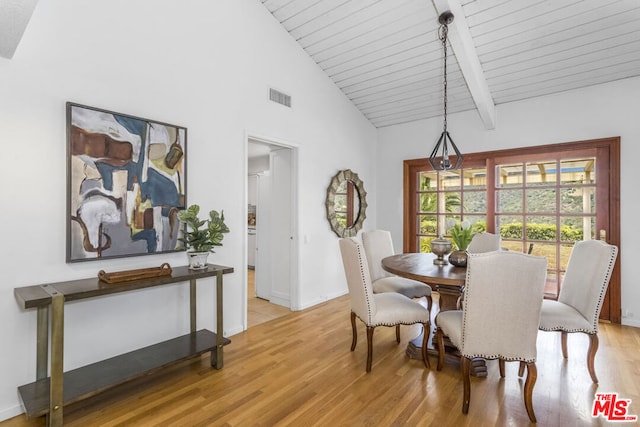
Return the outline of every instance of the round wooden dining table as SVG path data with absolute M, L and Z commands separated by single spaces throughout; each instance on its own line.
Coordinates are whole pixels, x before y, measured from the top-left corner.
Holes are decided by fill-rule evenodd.
M 387 257 L 381 260 L 383 269 L 395 275 L 419 281 L 429 285 L 439 294 L 439 311 L 454 310 L 458 308 L 458 302 L 463 294 L 466 277 L 466 268 L 454 266 L 448 263 L 444 265 L 436 265 L 433 261 L 437 256 L 432 253 L 404 253 Z M 407 356 L 414 359 L 421 359 L 421 349 L 423 333 L 409 342 L 406 351 Z M 487 376 L 486 363 L 484 359 L 472 359 L 471 374 L 475 376 Z M 445 341 L 447 354 L 459 361 L 459 354 L 453 346 Z M 429 349 L 429 353 L 437 354 L 436 346 L 432 344 Z
M 440 311 L 452 310 L 457 308 L 457 302 L 463 291 L 466 278 L 466 268 L 454 266 L 448 263 L 444 265 L 437 265 L 432 262 L 437 256 L 432 253 L 405 253 L 387 257 L 382 260 L 382 265 L 383 269 L 393 274 L 403 277 L 419 281 L 429 285 L 432 289 L 440 294 Z

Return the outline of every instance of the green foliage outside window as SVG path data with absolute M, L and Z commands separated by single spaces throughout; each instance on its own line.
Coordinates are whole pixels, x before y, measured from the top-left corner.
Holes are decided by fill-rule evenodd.
M 556 226 L 553 224 L 541 224 L 529 223 L 527 226 L 527 240 L 545 240 L 554 241 L 556 238 Z M 504 239 L 523 239 L 523 227 L 522 223 L 509 223 L 511 224 L 501 225 L 500 230 L 501 237 Z M 583 240 L 583 230 L 572 226 L 561 226 L 560 231 L 560 240 L 572 242 Z
M 553 224 L 541 224 L 529 223 L 527 226 L 527 240 L 546 241 L 554 241 L 556 238 L 556 226 Z M 514 239 L 523 240 L 523 223 L 509 223 L 500 226 L 500 234 L 503 239 Z M 561 226 L 560 231 L 560 241 L 573 242 L 583 240 L 583 230 L 572 226 Z M 421 229 L 428 234 L 436 235 L 437 225 L 436 221 L 429 221 L 424 218 L 421 222 Z M 433 238 L 422 238 L 420 241 L 420 252 L 431 252 L 429 241 Z M 473 232 L 477 233 L 486 231 L 486 222 L 476 222 L 472 227 Z
M 425 236 L 420 238 L 420 252 L 430 252 L 430 241 L 438 235 L 437 223 L 434 219 L 437 211 L 438 194 L 445 196 L 445 212 L 459 218 L 456 212 L 460 212 L 461 201 L 459 192 L 435 192 L 431 185 L 431 178 L 423 175 L 420 180 L 420 212 L 435 214 L 420 216 L 420 233 Z M 500 223 L 500 234 L 503 239 L 535 241 L 555 241 L 557 230 L 555 224 L 544 224 L 528 223 L 525 239 L 522 222 L 504 223 Z M 533 189 L 528 192 L 528 205 L 536 208 L 538 212 L 553 212 L 555 204 L 556 195 L 555 190 L 539 190 Z M 564 225 L 560 226 L 560 235 L 558 240 L 565 242 L 573 242 L 583 240 L 582 217 L 568 217 L 563 218 Z M 522 206 L 522 192 L 502 191 L 498 195 L 502 212 L 521 212 Z M 575 189 L 569 189 L 562 192 L 562 205 L 570 212 L 582 212 L 583 195 Z M 482 197 L 470 197 L 465 199 L 465 207 L 464 212 L 482 213 L 486 208 L 486 200 Z M 479 221 L 472 225 L 473 234 L 486 231 L 486 223 Z

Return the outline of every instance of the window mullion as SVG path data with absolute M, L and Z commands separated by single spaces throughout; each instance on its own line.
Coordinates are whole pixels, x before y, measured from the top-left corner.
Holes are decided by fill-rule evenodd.
M 487 199 L 486 214 L 486 222 L 487 232 L 494 233 L 496 232 L 496 217 L 495 213 L 496 209 L 496 166 L 494 158 L 486 158 L 487 187 L 486 194 Z

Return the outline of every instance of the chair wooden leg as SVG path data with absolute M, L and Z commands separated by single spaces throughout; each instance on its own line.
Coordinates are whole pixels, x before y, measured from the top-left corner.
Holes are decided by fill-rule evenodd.
M 441 328 L 438 327 L 436 330 L 436 338 L 438 349 L 438 360 L 437 369 L 439 372 L 442 368 L 444 363 L 444 334 Z
M 463 380 L 464 390 L 463 402 L 462 413 L 468 414 L 469 405 L 470 401 L 470 368 L 471 360 L 466 357 L 461 357 L 461 367 Z
M 396 339 L 397 343 L 400 343 L 400 324 L 396 325 Z
M 568 333 L 564 331 L 561 331 L 561 345 L 563 358 L 566 359 L 568 358 L 567 341 L 567 337 Z
M 429 337 L 430 326 L 430 322 L 426 322 L 428 323 L 423 323 L 423 332 L 422 353 L 422 357 L 426 368 L 430 368 L 430 364 L 427 353 L 427 348 Z
M 525 407 L 527 411 L 529 418 L 532 423 L 536 423 L 536 419 L 533 408 L 532 401 L 533 390 L 537 379 L 537 371 L 536 364 L 532 362 L 527 364 L 527 377 L 525 382 L 524 391 L 524 399 Z
M 595 372 L 595 357 L 599 344 L 599 340 L 597 334 L 589 334 L 589 346 L 587 356 L 587 364 L 590 375 L 592 379 L 593 383 L 598 384 L 598 379 Z
M 524 362 L 520 361 L 519 364 L 518 376 L 521 377 L 522 377 L 524 373 L 525 367 L 526 366 Z
M 366 371 L 367 373 L 371 371 L 372 361 L 372 349 L 373 335 L 375 327 L 367 326 L 367 360 Z
M 504 378 L 505 376 L 505 360 L 501 358 L 499 358 L 499 371 L 501 378 Z
M 351 351 L 354 351 L 357 343 L 357 335 L 356 320 L 356 316 L 354 312 L 351 312 L 351 316 L 352 334 L 352 340 Z
M 429 312 L 430 313 L 431 313 L 432 303 L 432 297 L 433 296 L 429 295 L 425 297 L 427 301 L 428 305 L 427 308 Z

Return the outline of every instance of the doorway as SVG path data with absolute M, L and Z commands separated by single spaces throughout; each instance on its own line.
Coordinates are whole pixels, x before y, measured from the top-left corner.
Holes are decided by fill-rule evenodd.
M 245 321 L 246 328 L 265 322 L 289 313 L 296 306 L 297 286 L 297 250 L 295 237 L 297 220 L 296 213 L 297 196 L 296 175 L 297 149 L 292 146 L 266 139 L 249 136 L 247 140 L 247 277 L 247 307 Z

